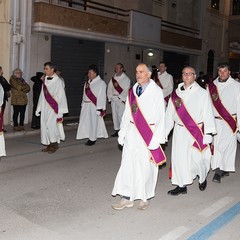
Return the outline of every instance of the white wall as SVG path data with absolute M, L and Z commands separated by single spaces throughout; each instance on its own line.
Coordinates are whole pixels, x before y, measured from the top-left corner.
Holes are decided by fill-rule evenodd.
M 36 72 L 43 72 L 44 67 L 44 63 L 51 60 L 51 35 L 34 33 L 31 37 L 31 45 L 30 58 L 31 60 L 29 64 L 30 64 L 30 75 L 31 77 L 36 75 Z M 31 85 L 31 90 L 28 97 L 29 101 L 28 108 L 29 114 L 29 118 L 28 119 L 30 123 L 32 119 L 32 113 L 33 103 L 32 98 L 33 100 L 33 96 L 32 87 L 33 83 L 29 78 L 30 87 Z

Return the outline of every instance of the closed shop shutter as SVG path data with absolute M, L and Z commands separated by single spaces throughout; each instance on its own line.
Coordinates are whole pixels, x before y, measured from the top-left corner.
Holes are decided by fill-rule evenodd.
M 90 64 L 96 64 L 99 69 L 100 75 L 103 79 L 104 69 L 104 50 L 105 44 L 102 42 L 90 41 L 81 39 L 64 37 L 60 36 L 52 36 L 51 56 L 51 60 L 61 71 L 65 82 L 66 92 L 68 102 L 69 112 L 69 116 L 79 116 L 82 98 L 84 84 L 87 78 L 87 70 Z

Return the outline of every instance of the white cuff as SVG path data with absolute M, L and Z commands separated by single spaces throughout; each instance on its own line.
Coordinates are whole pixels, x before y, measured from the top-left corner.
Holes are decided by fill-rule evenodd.
M 148 147 L 149 150 L 154 150 L 158 148 L 159 148 L 160 144 L 157 142 L 151 141 Z
M 118 142 L 122 147 L 124 144 L 124 138 L 118 137 Z
M 57 118 L 62 118 L 63 116 L 63 114 L 62 113 L 58 113 Z
M 203 136 L 203 144 L 208 144 L 212 143 L 212 141 L 213 137 L 211 135 L 207 134 Z

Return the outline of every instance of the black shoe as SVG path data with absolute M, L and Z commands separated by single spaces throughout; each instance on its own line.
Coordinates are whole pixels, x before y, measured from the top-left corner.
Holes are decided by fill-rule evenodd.
M 221 175 L 221 177 L 229 176 L 229 172 L 225 171 L 223 171 Z
M 31 126 L 32 129 L 40 129 L 40 127 L 36 126 Z
M 88 140 L 85 144 L 86 146 L 90 146 L 94 145 L 96 141 L 94 141 Z
M 168 191 L 168 194 L 175 196 L 179 195 L 180 194 L 187 194 L 187 187 L 181 187 L 177 186 L 175 189 Z
M 121 152 L 123 150 L 123 146 L 119 144 L 118 143 L 118 148 Z
M 159 170 L 165 168 L 167 166 L 166 163 L 167 162 L 163 163 L 163 164 L 158 166 Z
M 221 183 L 221 176 L 217 174 L 215 174 L 212 180 L 212 181 L 217 183 Z
M 115 133 L 110 136 L 112 137 L 118 137 L 118 132 L 120 131 L 116 131 Z
M 203 191 L 206 189 L 207 185 L 207 180 L 205 179 L 206 180 L 202 183 L 200 184 L 199 182 L 199 188 L 202 192 Z

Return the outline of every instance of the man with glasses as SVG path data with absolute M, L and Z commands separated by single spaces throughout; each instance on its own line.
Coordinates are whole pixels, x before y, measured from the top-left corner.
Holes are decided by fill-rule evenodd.
M 168 194 L 175 196 L 181 194 L 187 194 L 187 185 L 192 184 L 193 180 L 198 176 L 199 186 L 200 191 L 204 191 L 207 185 L 207 181 L 206 178 L 210 168 L 211 151 L 209 145 L 212 141 L 212 134 L 216 133 L 214 117 L 209 95 L 207 91 L 199 86 L 195 81 L 196 77 L 195 69 L 191 67 L 185 67 L 182 71 L 182 75 L 183 83 L 179 84 L 177 89 L 171 95 L 166 112 L 166 137 L 174 127 L 173 135 L 171 163 L 172 175 L 171 180 L 173 185 L 178 186 L 172 190 L 168 191 Z
M 240 84 L 236 81 L 230 76 L 230 71 L 228 63 L 222 63 L 218 65 L 218 76 L 213 82 L 209 84 L 209 91 L 211 96 L 214 112 L 216 123 L 217 131 L 217 135 L 215 135 L 213 140 L 214 152 L 211 164 L 212 169 L 215 170 L 215 174 L 213 178 L 213 182 L 220 183 L 222 177 L 230 175 L 228 174 L 235 171 L 235 162 L 237 146 L 237 136 L 239 136 L 240 120 Z

